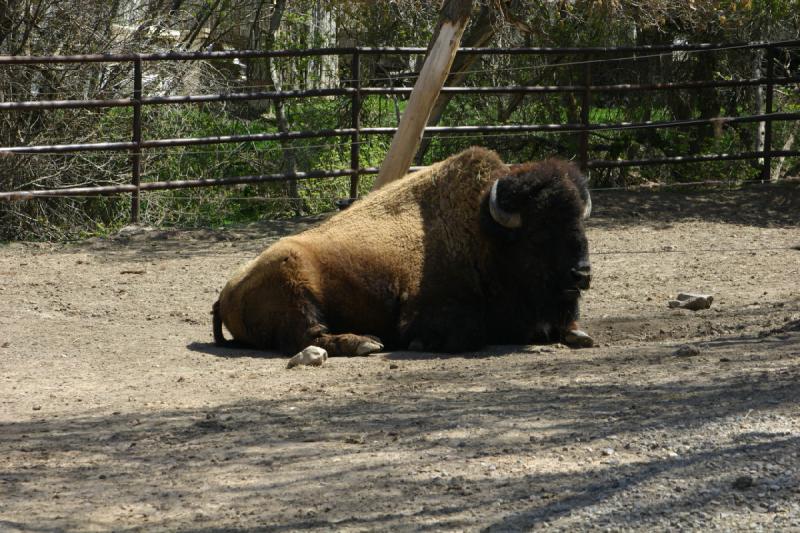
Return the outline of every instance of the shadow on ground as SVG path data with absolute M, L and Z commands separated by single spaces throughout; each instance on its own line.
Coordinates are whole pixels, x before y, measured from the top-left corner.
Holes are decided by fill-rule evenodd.
M 600 190 L 593 192 L 593 214 L 590 224 L 599 227 L 609 227 L 634 226 L 645 222 L 667 224 L 689 220 L 749 225 L 759 227 L 800 226 L 800 181 L 795 180 L 774 184 L 758 184 L 733 190 L 700 188 L 693 190 L 684 188 L 672 190 L 637 190 L 633 191 L 615 190 Z
M 788 432 L 726 431 L 744 417 L 768 417 L 794 405 L 800 396 L 800 375 L 796 366 L 768 374 L 737 371 L 701 384 L 675 379 L 659 384 L 632 385 L 612 378 L 566 385 L 519 383 L 507 372 L 476 376 L 449 364 L 425 373 L 400 369 L 387 377 L 381 393 L 332 397 L 322 388 L 304 387 L 297 394 L 271 400 L 249 400 L 197 410 L 120 413 L 0 424 L 0 455 L 7 457 L 0 479 L 5 506 L 17 509 L 45 497 L 72 510 L 55 516 L 31 516 L 30 521 L 0 521 L 0 528 L 28 531 L 85 530 L 110 524 L 83 513 L 68 498 L 116 509 L 157 509 L 136 527 L 114 526 L 119 531 L 153 528 L 200 531 L 243 530 L 278 524 L 268 530 L 287 531 L 311 528 L 358 528 L 384 530 L 433 523 L 438 530 L 482 527 L 498 531 L 524 530 L 588 510 L 601 503 L 613 504 L 595 516 L 594 523 L 643 528 L 659 515 L 716 506 L 733 492 L 747 495 L 742 505 L 760 505 L 769 482 L 769 502 L 779 504 L 797 499 L 800 471 L 758 471 L 751 487 L 738 492 L 731 488 L 738 475 L 753 472 L 753 464 L 779 463 L 798 454 L 800 436 Z M 614 361 L 547 360 L 548 355 L 523 359 L 513 371 L 585 377 L 593 366 L 623 363 L 633 352 Z M 800 350 L 800 334 L 780 332 L 763 338 L 732 338 L 709 342 L 706 350 L 745 348 L 754 343 L 785 343 Z M 611 459 L 591 450 L 576 464 L 559 465 L 561 450 L 594 446 L 611 438 L 618 448 Z M 658 494 L 645 505 L 633 504 L 653 479 L 678 480 L 672 493 Z M 637 352 L 639 366 L 655 365 L 665 354 L 653 347 Z M 527 469 L 525 459 L 553 457 L 551 468 Z M 692 435 L 692 445 L 673 452 L 682 435 Z M 714 425 L 717 440 L 702 437 Z M 213 356 L 230 357 L 226 351 L 207 350 Z M 451 470 L 446 476 L 434 473 L 443 466 Z M 33 487 L 53 487 L 48 495 Z M 448 383 L 447 394 L 437 384 Z
M 187 345 L 187 349 L 193 352 L 216 356 L 222 358 L 262 358 L 266 359 L 281 358 L 286 358 L 288 361 L 288 357 L 278 352 L 257 350 L 248 347 L 218 346 L 214 343 L 200 342 L 192 342 Z

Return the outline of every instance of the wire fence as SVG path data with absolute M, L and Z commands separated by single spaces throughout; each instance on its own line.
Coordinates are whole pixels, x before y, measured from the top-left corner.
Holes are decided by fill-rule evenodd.
M 128 63 L 133 65 L 132 94 L 127 98 L 50 100 L 0 102 L 0 111 L 11 112 L 52 109 L 128 108 L 132 110 L 130 141 L 108 141 L 0 147 L 0 157 L 14 155 L 19 156 L 121 152 L 130 156 L 130 183 L 59 188 L 0 191 L 0 200 L 26 200 L 42 197 L 68 197 L 131 194 L 131 222 L 138 222 L 140 193 L 151 191 L 343 177 L 350 179 L 350 199 L 357 196 L 360 176 L 378 173 L 377 167 L 361 165 L 360 151 L 366 137 L 393 135 L 397 128 L 362 126 L 362 101 L 372 95 L 402 96 L 410 93 L 412 88 L 395 84 L 400 78 L 407 83 L 415 80 L 417 73 L 367 78 L 361 74 L 364 57 L 392 55 L 417 56 L 426 54 L 426 48 L 394 47 L 354 47 L 299 50 L 195 52 L 174 52 L 143 54 L 96 54 L 65 56 L 0 56 L 0 69 L 15 65 L 54 65 L 96 63 Z M 631 47 L 541 48 L 461 48 L 458 54 L 522 56 L 576 56 L 577 60 L 525 67 L 503 67 L 508 70 L 578 67 L 583 68 L 583 83 L 570 85 L 443 87 L 442 93 L 457 95 L 536 95 L 573 93 L 580 100 L 580 121 L 575 123 L 531 124 L 498 124 L 426 127 L 425 137 L 473 138 L 526 136 L 537 133 L 579 135 L 577 160 L 583 170 L 739 160 L 759 161 L 762 169 L 761 179 L 768 182 L 773 158 L 798 157 L 800 151 L 773 148 L 772 126 L 775 121 L 798 121 L 799 112 L 777 112 L 773 109 L 776 87 L 792 87 L 800 82 L 800 76 L 775 76 L 775 59 L 779 51 L 800 48 L 800 40 L 767 43 L 687 44 Z M 183 138 L 146 139 L 143 134 L 143 109 L 149 106 L 264 100 L 306 99 L 319 97 L 335 97 L 349 99 L 351 127 Z M 238 91 L 204 94 L 149 96 L 143 94 L 143 65 L 153 62 L 236 60 L 263 58 L 307 58 L 320 56 L 349 57 L 350 73 L 339 80 L 340 86 L 328 88 L 242 91 L 256 86 L 240 87 Z M 143 152 L 165 150 L 170 148 L 272 141 L 284 142 L 302 139 L 330 139 L 332 144 L 350 151 L 350 168 L 315 169 L 302 172 L 259 174 L 209 179 L 190 179 L 142 182 Z M 690 90 L 764 87 L 764 112 L 738 116 L 675 120 L 591 123 L 592 94 Z M 716 153 L 634 159 L 590 159 L 589 136 L 605 131 L 679 128 L 742 123 L 764 123 L 764 141 L 762 150 L 731 153 Z M 605 64 L 642 60 L 676 54 L 704 54 L 728 50 L 764 50 L 766 71 L 764 76 L 747 79 L 726 79 L 634 84 L 594 84 L 592 69 Z M 311 144 L 302 147 L 282 146 L 282 151 L 320 146 Z M 363 86 L 366 81 L 372 83 L 389 82 L 390 86 Z

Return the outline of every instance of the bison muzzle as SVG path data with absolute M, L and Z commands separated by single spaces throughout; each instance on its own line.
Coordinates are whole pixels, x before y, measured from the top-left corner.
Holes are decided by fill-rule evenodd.
M 279 240 L 237 272 L 225 286 L 213 308 L 215 341 L 219 344 L 236 344 L 292 354 L 309 345 L 321 346 L 332 355 L 364 355 L 387 348 L 455 352 L 477 349 L 487 344 L 524 344 L 562 341 L 575 346 L 590 346 L 592 338 L 577 329 L 580 292 L 589 288 L 591 273 L 583 221 L 592 208 L 586 181 L 574 165 L 556 159 L 506 166 L 494 152 L 479 148 L 472 148 L 376 191 L 313 229 Z M 229 342 L 223 335 L 223 323 L 234 339 Z

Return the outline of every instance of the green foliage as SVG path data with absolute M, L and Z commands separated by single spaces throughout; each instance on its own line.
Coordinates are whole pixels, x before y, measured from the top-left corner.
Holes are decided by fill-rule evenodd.
M 435 26 L 439 2 L 404 0 L 389 2 L 352 2 L 337 0 L 183 2 L 181 10 L 170 10 L 171 2 L 144 0 L 123 14 L 120 2 L 93 3 L 85 10 L 68 9 L 63 2 L 41 0 L 33 12 L 11 3 L 0 19 L 0 54 L 46 54 L 205 48 L 211 45 L 228 48 L 308 48 L 334 46 L 425 46 Z M 507 7 L 493 22 L 493 46 L 606 46 L 791 39 L 799 37 L 800 13 L 794 0 L 655 0 L 644 4 L 609 0 L 580 0 L 565 2 L 475 2 L 475 9 Z M 141 222 L 154 225 L 217 226 L 331 210 L 336 199 L 349 196 L 349 177 L 141 193 Z M 142 156 L 142 181 L 198 180 L 350 168 L 350 137 L 198 145 L 145 150 Z M 279 113 L 272 101 L 143 106 L 143 135 L 146 140 L 350 128 L 350 97 L 288 99 Z M 151 95 L 351 86 L 349 56 L 262 60 L 146 63 L 144 93 Z M 55 198 L 0 205 L 0 239 L 38 238 L 59 239 L 113 232 L 128 222 L 131 204 L 129 194 L 97 198 Z M 663 121 L 743 115 L 755 112 L 755 91 L 749 88 L 592 94 L 589 119 L 593 123 Z M 591 159 L 637 159 L 751 151 L 757 138 L 756 124 L 725 124 L 716 129 L 710 126 L 592 132 L 589 146 Z M 735 49 L 711 53 L 645 54 L 634 59 L 623 53 L 609 63 L 591 65 L 589 73 L 593 85 L 752 78 L 760 59 L 750 51 Z M 132 109 L 122 107 L 84 110 L 36 110 L 0 114 L 0 146 L 125 141 L 131 138 Z M 131 96 L 131 65 L 122 63 L 48 67 L 2 66 L 0 94 L 4 100 L 123 98 Z M 0 191 L 130 183 L 131 163 L 128 152 L 95 152 L 0 157 Z M 529 124 L 579 124 L 582 95 L 564 94 L 455 96 L 443 111 L 438 125 Z M 485 55 L 470 66 L 460 83 L 472 86 L 535 85 L 582 85 L 587 74 L 585 63 L 599 57 L 568 53 L 560 56 Z M 538 133 L 508 134 L 467 134 L 436 136 L 423 153 L 422 164 L 436 162 L 470 145 L 483 145 L 497 150 L 509 162 L 555 156 L 576 159 L 579 134 Z M 591 171 L 594 186 L 750 179 L 761 171 L 752 161 L 723 161 L 699 164 L 649 166 Z M 361 55 L 362 86 L 411 86 L 420 63 L 416 59 L 390 53 L 382 56 Z M 364 127 L 393 127 L 406 107 L 407 98 L 370 95 L 362 99 L 361 122 Z M 379 167 L 392 140 L 389 135 L 361 135 L 360 167 Z M 800 135 L 794 122 L 774 123 L 773 149 Z M 778 91 L 775 100 L 776 111 L 800 111 L 797 91 Z M 776 59 L 777 76 L 796 73 L 797 51 L 792 58 L 785 50 Z M 360 195 L 369 191 L 375 175 L 365 173 L 358 182 Z M 276 31 L 272 23 L 279 3 L 286 7 Z M 782 171 L 797 172 L 799 164 L 788 161 Z M 113 25 L 122 21 L 136 20 L 127 30 Z
M 174 190 L 142 195 L 148 199 L 142 205 L 142 221 L 157 225 L 202 226 L 220 226 L 266 218 L 280 218 L 304 212 L 316 212 L 332 209 L 334 198 L 347 196 L 349 187 L 340 180 L 320 179 L 298 182 L 298 197 L 291 197 L 286 182 L 257 183 L 232 186 Z M 307 139 L 293 140 L 283 145 L 277 141 L 267 141 L 187 146 L 155 151 L 145 159 L 143 181 L 158 181 L 231 178 L 235 177 L 279 174 L 285 172 L 284 161 L 286 152 L 291 151 L 300 171 L 349 167 L 349 145 L 342 144 L 342 140 L 336 137 L 327 139 Z M 278 131 L 274 121 L 264 116 L 253 119 L 238 118 L 225 106 L 153 108 L 146 118 L 149 135 L 156 138 L 178 138 L 241 135 L 256 133 L 274 133 Z M 309 99 L 289 105 L 288 113 L 297 130 L 336 128 L 337 102 L 323 99 Z

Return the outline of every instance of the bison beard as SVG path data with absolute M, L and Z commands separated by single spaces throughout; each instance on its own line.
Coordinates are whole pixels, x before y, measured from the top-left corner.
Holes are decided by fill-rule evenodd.
M 456 352 L 479 348 L 486 344 L 517 344 L 565 341 L 574 345 L 591 345 L 591 338 L 576 329 L 579 295 L 589 286 L 590 270 L 583 220 L 591 205 L 585 179 L 572 164 L 557 160 L 506 166 L 493 151 L 474 147 L 380 189 L 315 228 L 277 242 L 244 267 L 226 284 L 213 308 L 215 342 L 229 345 L 223 334 L 223 323 L 237 344 L 292 354 L 311 344 L 322 347 L 332 355 L 365 355 L 385 348 Z

